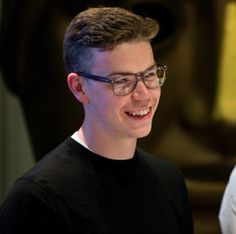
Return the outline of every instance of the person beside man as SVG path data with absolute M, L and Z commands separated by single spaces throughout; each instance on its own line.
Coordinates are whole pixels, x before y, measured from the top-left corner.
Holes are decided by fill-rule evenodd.
M 223 234 L 231 234 L 236 233 L 236 168 L 234 167 L 230 175 L 229 180 L 226 186 L 222 199 L 219 212 L 219 220 L 222 233 Z

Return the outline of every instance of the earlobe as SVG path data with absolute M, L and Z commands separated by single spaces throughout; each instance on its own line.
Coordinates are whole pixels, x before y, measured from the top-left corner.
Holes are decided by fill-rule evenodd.
M 82 77 L 81 77 L 75 73 L 71 73 L 67 76 L 67 80 L 68 86 L 71 91 L 77 100 L 84 104 L 88 103 L 88 98 L 84 90 L 84 85 L 85 83 Z

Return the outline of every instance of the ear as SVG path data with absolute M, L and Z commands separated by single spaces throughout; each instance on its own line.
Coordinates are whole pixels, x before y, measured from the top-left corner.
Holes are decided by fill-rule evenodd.
M 75 73 L 69 73 L 67 77 L 67 83 L 69 88 L 77 100 L 84 104 L 88 103 L 88 98 L 85 91 L 85 81 L 82 77 Z

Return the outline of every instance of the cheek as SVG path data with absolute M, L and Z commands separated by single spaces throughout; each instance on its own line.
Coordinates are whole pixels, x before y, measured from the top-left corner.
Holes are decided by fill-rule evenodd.
M 158 102 L 160 100 L 161 96 L 161 88 L 158 94 Z
M 123 117 L 123 112 L 122 103 L 116 100 L 116 96 L 113 100 L 105 100 L 103 105 L 105 110 L 106 118 L 108 118 L 110 122 L 116 123 L 122 121 Z
M 158 88 L 158 89 L 154 91 L 153 96 L 153 98 L 156 102 L 158 104 L 160 100 L 161 94 L 161 88 Z
M 104 119 L 111 118 L 114 114 L 117 109 L 117 108 L 116 104 L 112 101 L 112 98 L 107 95 L 107 97 L 104 93 L 106 92 L 102 93 L 97 93 L 97 96 L 95 92 L 93 98 L 94 107 L 100 114 L 101 115 L 102 115 Z
M 100 118 L 109 120 L 110 122 L 114 120 L 115 122 L 119 118 L 121 118 L 121 112 L 123 108 L 121 107 L 123 106 L 125 101 L 123 97 L 116 96 L 110 88 L 111 87 L 102 86 L 104 87 L 99 86 L 101 87 L 94 87 L 91 93 L 90 94 L 90 102 L 92 106 L 93 110 L 93 112 L 100 115 Z

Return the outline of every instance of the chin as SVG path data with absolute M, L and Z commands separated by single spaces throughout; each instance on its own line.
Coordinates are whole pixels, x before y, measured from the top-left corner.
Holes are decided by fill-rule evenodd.
M 143 138 L 149 135 L 151 131 L 151 127 L 150 129 L 146 129 L 141 131 L 136 132 L 136 138 Z

